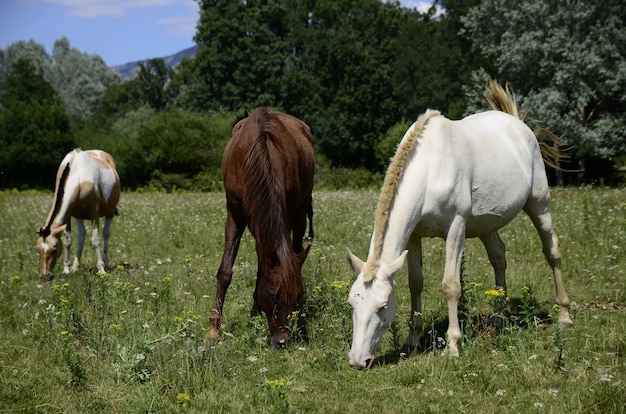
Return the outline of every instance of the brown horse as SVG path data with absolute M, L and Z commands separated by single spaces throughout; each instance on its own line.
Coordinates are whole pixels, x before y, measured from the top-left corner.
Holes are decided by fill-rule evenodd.
M 225 296 L 232 279 L 233 265 L 244 229 L 248 226 L 255 240 L 258 262 L 258 267 L 253 310 L 265 312 L 272 335 L 271 345 L 276 349 L 284 349 L 289 338 L 289 318 L 303 294 L 303 285 L 301 269 L 310 247 L 303 249 L 303 237 L 305 232 L 307 212 L 311 222 L 312 210 L 312 191 L 315 162 L 310 129 L 304 122 L 290 115 L 276 112 L 268 112 L 263 108 L 257 108 L 251 115 L 238 122 L 233 129 L 232 137 L 225 150 L 222 161 L 222 173 L 226 195 L 227 213 L 225 228 L 225 245 L 222 260 L 216 276 L 217 280 L 216 296 L 206 339 L 213 341 L 218 339 Z

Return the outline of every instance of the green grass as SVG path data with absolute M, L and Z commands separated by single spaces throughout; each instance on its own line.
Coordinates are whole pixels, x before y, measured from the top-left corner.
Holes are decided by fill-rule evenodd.
M 223 249 L 224 196 L 218 193 L 123 193 L 118 217 L 114 220 L 110 248 L 112 270 L 106 276 L 96 275 L 94 253 L 87 239 L 80 271 L 67 277 L 58 272 L 52 283 L 39 281 L 35 231 L 43 224 L 53 199 L 50 193 L 0 192 L 0 412 L 36 413 L 141 412 L 151 413 L 312 412 L 335 413 L 389 412 L 394 413 L 462 412 L 623 413 L 626 402 L 626 244 L 626 189 L 587 188 L 553 189 L 553 216 L 561 241 L 566 288 L 573 302 L 574 329 L 558 330 L 550 318 L 555 294 L 550 270 L 541 253 L 540 241 L 528 219 L 522 214 L 500 233 L 507 246 L 509 292 L 514 322 L 498 332 L 482 323 L 496 310 L 484 292 L 494 287 L 493 274 L 481 243 L 468 239 L 465 255 L 465 340 L 459 360 L 442 359 L 438 348 L 446 330 L 446 306 L 440 287 L 444 253 L 442 240 L 424 240 L 424 309 L 427 351 L 408 356 L 399 354 L 406 333 L 409 309 L 406 269 L 401 272 L 397 288 L 398 311 L 395 325 L 385 333 L 373 369 L 362 372 L 348 366 L 352 326 L 347 294 L 354 276 L 343 259 L 346 245 L 361 257 L 366 257 L 377 198 L 376 191 L 316 191 L 314 197 L 316 239 L 303 269 L 307 294 L 303 310 L 308 340 L 296 339 L 285 352 L 275 352 L 269 345 L 266 319 L 250 316 L 257 263 L 252 238 L 246 231 L 236 263 L 234 280 L 227 294 L 222 341 L 211 348 L 203 343 L 215 291 L 215 275 Z

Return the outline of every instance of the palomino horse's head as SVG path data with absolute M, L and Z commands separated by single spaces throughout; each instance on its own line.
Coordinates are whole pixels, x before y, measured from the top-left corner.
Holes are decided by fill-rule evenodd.
M 407 252 L 405 251 L 391 263 L 379 263 L 373 266 L 364 262 L 354 255 L 347 248 L 345 257 L 352 268 L 358 275 L 350 291 L 348 301 L 352 308 L 353 330 L 353 340 L 349 356 L 350 364 L 360 369 L 367 369 L 371 367 L 376 349 L 381 338 L 385 328 L 389 326 L 395 317 L 396 309 L 396 302 L 394 292 L 396 275 L 403 265 Z
M 39 236 L 36 243 L 36 248 L 39 253 L 40 259 L 40 277 L 44 280 L 51 280 L 53 277 L 53 270 L 56 264 L 56 262 L 62 253 L 63 245 L 60 240 L 59 235 L 66 230 L 66 225 L 63 225 L 51 231 L 49 227 L 45 228 L 40 228 L 37 232 Z
M 303 288 L 301 268 L 309 252 L 310 246 L 297 254 L 290 252 L 294 262 L 286 264 L 286 260 L 273 262 L 269 269 L 261 269 L 266 273 L 258 280 L 257 293 L 258 306 L 266 315 L 272 335 L 271 343 L 274 349 L 281 350 L 285 349 L 289 338 L 292 315 L 297 309 L 298 303 L 303 294 Z

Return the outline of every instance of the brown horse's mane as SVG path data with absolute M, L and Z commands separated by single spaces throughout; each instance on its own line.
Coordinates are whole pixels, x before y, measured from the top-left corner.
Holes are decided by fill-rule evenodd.
M 46 224 L 44 228 L 40 232 L 43 237 L 47 237 L 50 233 L 51 226 L 54 219 L 59 211 L 61 207 L 64 196 L 65 184 L 70 171 L 71 159 L 65 166 L 56 184 L 55 195 L 55 200 L 52 211 L 51 211 Z
M 250 229 L 257 242 L 257 247 L 263 250 L 258 253 L 266 257 L 271 257 L 272 262 L 280 261 L 281 266 L 286 269 L 280 275 L 288 275 L 299 274 L 297 258 L 291 247 L 288 225 L 289 220 L 286 205 L 286 195 L 281 184 L 284 159 L 284 152 L 283 139 L 290 136 L 290 132 L 276 115 L 263 109 L 255 111 L 247 120 L 257 129 L 255 141 L 244 162 L 244 197 L 243 204 L 246 209 Z M 279 283 L 279 288 L 289 295 L 293 295 L 294 300 L 303 287 L 302 280 L 293 280 L 284 277 Z M 276 152 L 280 153 L 280 157 L 271 157 Z M 271 151 L 269 147 L 274 147 L 276 151 Z
M 369 258 L 363 270 L 363 278 L 366 282 L 374 279 L 380 264 L 380 258 L 382 253 L 383 241 L 387 228 L 389 216 L 395 193 L 397 189 L 409 155 L 423 129 L 430 118 L 440 115 L 440 112 L 435 110 L 428 110 L 421 115 L 408 131 L 408 136 L 399 145 L 394 156 L 391 161 L 386 173 L 375 215 L 375 225 L 373 245 L 373 254 Z

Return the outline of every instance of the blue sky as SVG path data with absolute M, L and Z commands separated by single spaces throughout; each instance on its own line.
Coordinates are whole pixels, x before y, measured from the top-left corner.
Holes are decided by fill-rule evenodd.
M 193 0 L 0 0 L 0 49 L 4 49 L 14 42 L 31 39 L 41 44 L 51 53 L 54 41 L 64 36 L 69 39 L 71 47 L 90 54 L 97 54 L 103 58 L 107 65 L 112 66 L 140 60 L 167 56 L 195 45 L 193 38 L 198 17 L 198 3 Z M 403 6 L 425 10 L 430 6 L 430 1 L 401 0 Z

